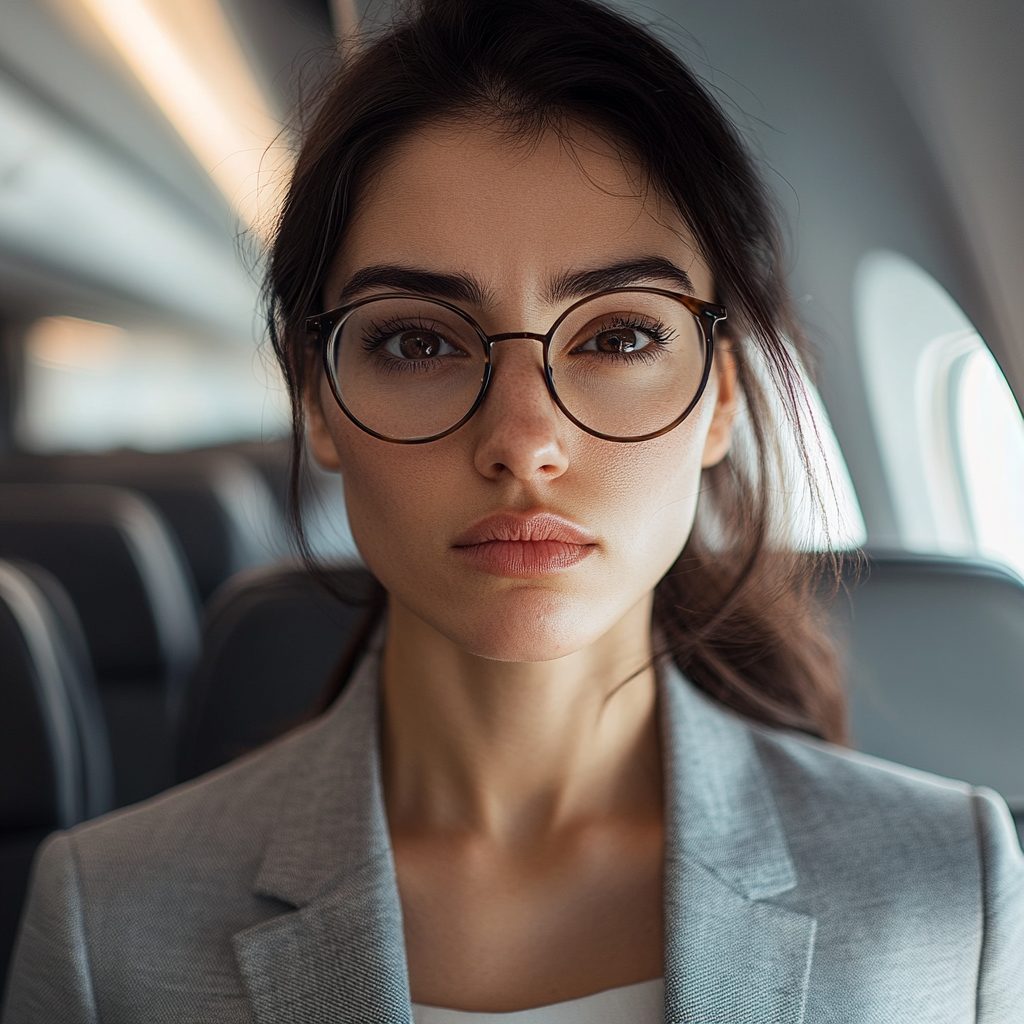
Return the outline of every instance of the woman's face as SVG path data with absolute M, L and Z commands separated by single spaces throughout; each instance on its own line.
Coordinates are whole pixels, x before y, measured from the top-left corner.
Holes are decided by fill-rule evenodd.
M 583 649 L 649 600 L 653 587 L 675 561 L 692 528 L 703 467 L 717 463 L 729 449 L 735 381 L 730 360 L 719 350 L 704 398 L 681 426 L 656 439 L 632 444 L 604 441 L 579 429 L 554 405 L 544 384 L 541 344 L 520 338 L 493 346 L 493 375 L 485 402 L 467 424 L 441 440 L 409 446 L 384 442 L 362 431 L 338 409 L 323 373 L 309 399 L 311 443 L 319 463 L 341 471 L 352 534 L 366 563 L 396 601 L 462 650 L 493 660 L 530 662 L 551 660 Z M 324 308 L 336 307 L 353 276 L 368 267 L 408 268 L 471 281 L 477 296 L 457 302 L 490 334 L 522 331 L 544 333 L 575 297 L 552 297 L 568 276 L 647 260 L 637 275 L 621 269 L 615 285 L 650 285 L 714 300 L 714 285 L 677 213 L 645 187 L 639 172 L 599 138 L 580 131 L 571 147 L 551 133 L 534 145 L 508 143 L 485 128 L 436 127 L 415 134 L 396 150 L 359 200 L 324 296 Z M 381 283 L 345 299 L 397 290 Z M 652 257 L 665 263 L 652 272 Z

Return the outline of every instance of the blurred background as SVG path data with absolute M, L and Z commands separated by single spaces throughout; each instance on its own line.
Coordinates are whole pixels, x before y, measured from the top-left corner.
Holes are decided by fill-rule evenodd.
M 7 380 L 2 405 L 6 446 L 42 452 L 130 447 L 153 451 L 238 440 L 282 437 L 286 428 L 285 402 L 275 371 L 259 346 L 264 333 L 258 317 L 259 255 L 273 221 L 292 155 L 282 127 L 309 64 L 333 46 L 332 12 L 326 3 L 196 0 L 5 0 L 0 10 L 0 313 L 3 317 Z
M 334 52 L 337 26 L 353 28 L 357 15 L 351 4 L 293 0 L 6 0 L 0 8 L 0 341 L 0 451 L 7 453 L 103 452 L 121 449 L 160 453 L 247 441 L 263 443 L 271 460 L 287 433 L 287 400 L 270 353 L 258 305 L 262 251 L 271 232 L 291 164 L 293 140 L 285 126 L 304 85 L 312 87 Z M 320 539 L 327 550 L 349 550 L 343 519 L 339 535 Z

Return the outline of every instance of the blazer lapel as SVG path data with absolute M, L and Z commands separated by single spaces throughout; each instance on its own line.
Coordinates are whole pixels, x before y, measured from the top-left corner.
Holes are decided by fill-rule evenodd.
M 291 781 L 277 827 L 269 840 L 254 885 L 255 892 L 296 908 L 233 936 L 235 950 L 256 1020 L 262 1024 L 286 1020 L 298 1024 L 400 1024 L 411 1021 L 411 1013 L 400 905 L 385 816 L 379 764 L 378 657 L 368 655 L 335 707 L 312 727 L 302 741 L 293 744 L 294 756 L 287 770 Z
M 662 676 L 662 716 L 666 772 L 666 1021 L 670 1024 L 726 1024 L 802 1024 L 816 927 L 815 919 L 769 901 L 795 887 L 798 881 L 749 725 L 704 698 L 671 665 Z

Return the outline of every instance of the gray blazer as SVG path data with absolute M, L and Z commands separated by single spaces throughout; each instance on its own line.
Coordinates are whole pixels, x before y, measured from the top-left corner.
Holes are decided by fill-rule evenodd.
M 707 700 L 671 668 L 660 684 L 667 799 L 665 906 L 666 1022 L 894 1024 L 900 1022 L 1024 1022 L 1024 862 L 1008 813 L 997 796 L 747 722 Z M 255 755 L 140 806 L 52 837 L 38 859 L 3 1016 L 5 1024 L 247 1022 L 407 1022 L 411 1020 L 400 906 L 383 806 L 379 764 L 377 662 L 371 655 L 329 713 Z

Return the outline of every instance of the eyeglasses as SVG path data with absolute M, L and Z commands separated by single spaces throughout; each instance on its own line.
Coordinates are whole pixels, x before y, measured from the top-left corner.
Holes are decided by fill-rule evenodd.
M 712 363 L 715 324 L 727 317 L 724 307 L 666 290 L 630 287 L 600 292 L 576 302 L 561 314 L 546 334 L 517 332 L 487 335 L 470 315 L 447 302 L 401 293 L 375 295 L 307 319 L 305 328 L 321 338 L 325 371 L 337 403 L 357 427 L 386 442 L 413 444 L 438 440 L 463 426 L 483 403 L 492 375 L 492 346 L 518 338 L 542 343 L 544 379 L 551 398 L 568 419 L 589 434 L 614 442 L 637 442 L 655 438 L 677 427 L 697 405 L 708 381 Z

